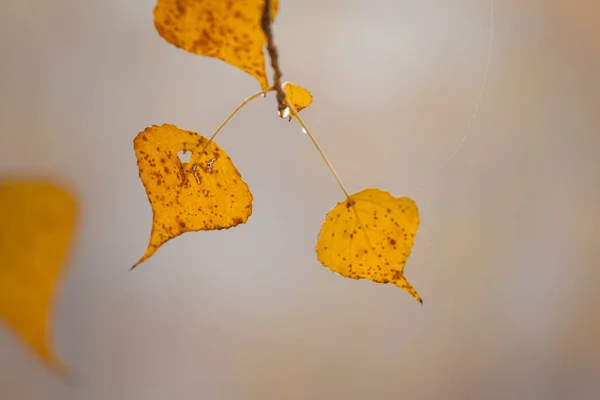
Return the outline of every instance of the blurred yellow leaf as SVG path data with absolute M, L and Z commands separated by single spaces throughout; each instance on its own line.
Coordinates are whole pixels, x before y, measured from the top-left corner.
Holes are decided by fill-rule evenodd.
M 303 109 L 307 107 L 312 103 L 313 99 L 312 94 L 306 89 L 296 85 L 290 82 L 286 82 L 282 85 L 285 92 L 289 102 L 293 105 L 297 112 L 299 112 Z M 293 117 L 290 113 L 289 118 L 290 122 Z
M 153 212 L 152 230 L 147 251 L 134 266 L 138 265 L 153 255 L 160 246 L 169 240 L 186 232 L 230 228 L 246 222 L 252 212 L 252 195 L 247 184 L 242 180 L 240 174 L 227 154 L 213 142 L 207 145 L 208 139 L 194 132 L 183 130 L 173 125 L 165 124 L 161 126 L 152 126 L 139 133 L 133 142 L 139 169 L 139 174 L 147 193 Z M 193 153 L 189 162 L 181 162 L 178 151 Z
M 403 275 L 404 266 L 411 251 L 419 224 L 418 210 L 414 201 L 407 197 L 395 198 L 387 192 L 376 189 L 365 189 L 350 196 L 350 200 L 338 203 L 326 216 L 319 235 L 316 248 L 318 258 L 322 265 L 344 277 L 355 279 L 366 279 L 379 283 L 393 283 L 408 292 L 417 300 L 422 303 L 421 298 Z
M 67 191 L 50 183 L 42 181 L 0 181 L 0 318 L 5 321 L 28 346 L 53 368 L 63 369 L 52 346 L 52 338 L 51 309 L 55 300 L 56 288 L 70 251 L 76 215 L 76 201 Z
M 268 87 L 263 49 L 266 43 L 266 38 L 261 27 L 261 19 L 264 7 L 264 0 L 158 0 L 154 10 L 154 24 L 159 34 L 168 42 L 191 53 L 220 59 L 254 76 L 259 82 L 263 90 Z M 272 23 L 278 10 L 278 0 L 273 0 L 271 11 Z

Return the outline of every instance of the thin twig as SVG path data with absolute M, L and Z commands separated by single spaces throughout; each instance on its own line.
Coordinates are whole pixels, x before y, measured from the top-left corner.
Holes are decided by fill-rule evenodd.
M 265 0 L 264 8 L 261 20 L 261 26 L 267 40 L 267 50 L 271 61 L 271 65 L 274 71 L 274 86 L 277 94 L 278 109 L 281 115 L 286 108 L 285 99 L 285 93 L 281 84 L 282 76 L 281 70 L 279 66 L 278 53 L 277 49 L 274 43 L 273 33 L 271 27 L 272 18 L 271 13 L 272 4 L 271 0 Z

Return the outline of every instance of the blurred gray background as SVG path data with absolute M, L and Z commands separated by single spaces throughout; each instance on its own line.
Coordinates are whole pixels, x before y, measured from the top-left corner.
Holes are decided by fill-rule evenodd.
M 159 38 L 152 23 L 153 0 L 3 0 L 0 7 L 0 172 L 57 174 L 75 186 L 85 203 L 78 245 L 57 301 L 55 344 L 75 378 L 66 385 L 47 372 L 5 328 L 0 330 L 0 399 L 147 399 L 600 399 L 600 244 L 600 77 L 600 4 L 594 0 L 497 0 L 494 43 L 487 86 L 476 120 L 471 121 L 481 88 L 489 46 L 491 0 L 350 0 L 282 0 L 275 28 L 285 78 L 310 89 L 316 101 L 302 113 L 351 191 L 374 186 L 416 199 L 423 223 L 404 273 L 424 299 L 424 307 L 395 286 L 342 279 L 319 265 L 313 248 L 323 217 L 344 196 L 299 126 L 277 118 L 273 96 L 250 103 L 223 131 L 217 142 L 226 149 L 254 193 L 254 213 L 246 225 L 228 231 L 189 233 L 168 243 L 136 271 L 127 270 L 145 251 L 151 227 L 151 210 L 139 177 L 131 140 L 147 126 L 167 122 L 208 136 L 242 99 L 259 89 L 256 80 L 221 61 L 190 55 Z M 446 169 L 439 170 L 472 122 L 471 137 Z

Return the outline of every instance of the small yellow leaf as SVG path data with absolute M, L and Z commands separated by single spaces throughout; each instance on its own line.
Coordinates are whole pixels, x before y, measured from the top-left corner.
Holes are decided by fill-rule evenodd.
M 159 34 L 168 42 L 191 53 L 204 56 L 220 59 L 254 76 L 259 82 L 263 90 L 268 87 L 263 49 L 266 43 L 266 38 L 261 27 L 261 20 L 265 2 L 260 0 L 158 0 L 154 12 L 154 24 Z M 278 0 L 272 0 L 271 17 L 273 22 L 278 9 Z
M 180 129 L 173 125 L 166 124 L 147 128 L 134 139 L 134 146 L 140 175 L 153 211 L 152 231 L 147 250 L 134 267 L 140 264 L 154 254 L 159 247 L 169 240 L 186 232 L 230 228 L 246 222 L 252 212 L 252 203 L 253 197 L 248 187 L 226 152 L 213 142 L 207 145 L 208 139 L 194 132 Z M 192 153 L 190 161 L 182 163 L 178 155 L 179 151 Z
M 307 107 L 312 103 L 313 99 L 312 94 L 306 89 L 296 85 L 289 82 L 286 82 L 282 85 L 285 92 L 289 102 L 293 105 L 297 112 L 299 112 L 303 109 Z M 293 117 L 290 113 L 289 120 L 291 121 Z
M 74 198 L 65 190 L 49 182 L 30 180 L 0 182 L 0 318 L 51 368 L 65 372 L 52 347 L 52 336 L 51 309 L 55 301 L 56 289 L 71 248 L 73 232 L 76 216 L 76 203 Z
M 404 266 L 411 251 L 419 224 L 418 210 L 414 201 L 407 197 L 395 198 L 387 192 L 376 189 L 365 189 L 350 196 L 350 200 L 338 203 L 326 216 L 319 235 L 316 248 L 317 256 L 322 265 L 346 278 L 359 279 L 366 279 L 379 283 L 393 283 L 408 292 L 417 300 L 422 303 L 421 298 L 403 275 Z

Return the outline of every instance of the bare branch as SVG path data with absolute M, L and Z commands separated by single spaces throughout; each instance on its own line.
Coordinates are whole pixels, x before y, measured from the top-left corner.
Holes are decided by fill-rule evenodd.
M 278 52 L 274 42 L 273 34 L 271 25 L 272 15 L 271 17 L 272 0 L 265 0 L 264 8 L 261 20 L 261 26 L 267 40 L 267 49 L 273 70 L 274 70 L 274 85 L 277 95 L 278 109 L 281 114 L 287 107 L 285 101 L 286 96 L 281 84 L 282 74 L 280 67 L 279 68 Z

